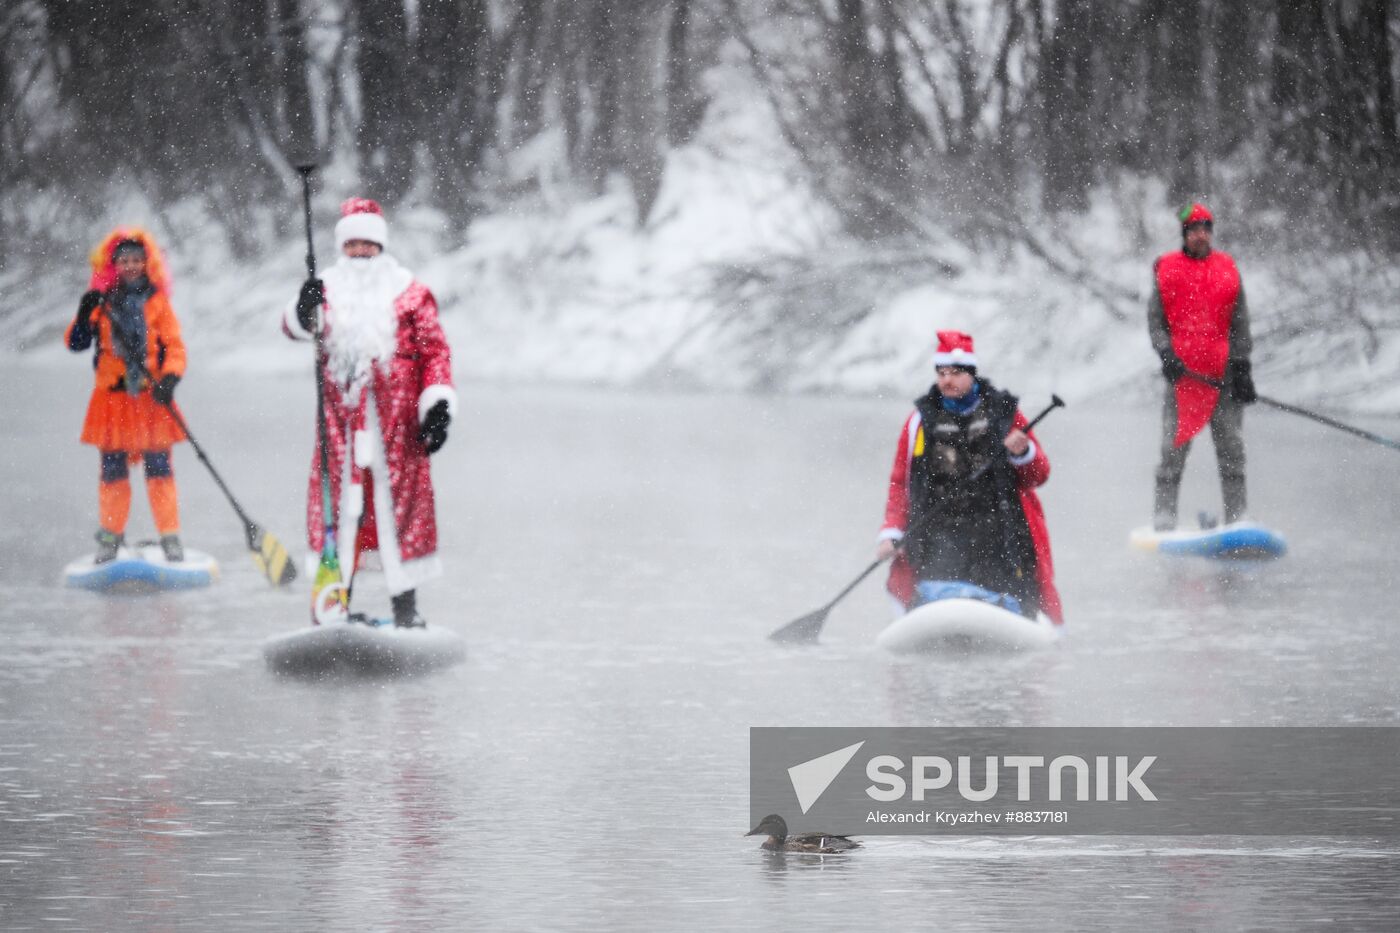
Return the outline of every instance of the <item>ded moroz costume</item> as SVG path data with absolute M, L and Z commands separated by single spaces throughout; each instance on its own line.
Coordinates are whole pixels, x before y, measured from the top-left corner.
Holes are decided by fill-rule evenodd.
M 284 314 L 283 330 L 294 339 L 311 339 L 319 326 L 324 339 L 317 363 L 323 374 L 334 522 L 344 540 L 354 535 L 356 556 L 377 550 L 393 602 L 396 625 L 422 625 L 414 597 L 418 585 L 441 574 L 429 455 L 442 447 L 458 403 L 451 376 L 450 352 L 432 292 L 386 252 L 389 231 L 378 203 L 362 198 L 346 200 L 334 232 L 341 257 L 320 279 L 307 280 L 296 303 Z M 308 542 L 313 552 L 321 550 L 324 532 L 319 454 L 314 448 L 307 500 Z

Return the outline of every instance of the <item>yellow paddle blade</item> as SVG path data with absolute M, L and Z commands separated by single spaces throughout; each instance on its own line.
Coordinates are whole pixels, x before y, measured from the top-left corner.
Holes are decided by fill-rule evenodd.
M 254 547 L 253 559 L 263 574 L 273 585 L 284 586 L 292 582 L 296 577 L 296 568 L 287 550 L 275 536 L 265 532 L 260 532 L 253 543 Z

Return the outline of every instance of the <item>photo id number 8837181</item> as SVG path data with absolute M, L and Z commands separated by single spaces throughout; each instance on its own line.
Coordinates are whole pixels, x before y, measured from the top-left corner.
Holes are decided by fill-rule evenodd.
M 1058 823 L 1062 824 L 1068 822 L 1068 812 L 1063 810 L 1048 811 L 1017 810 L 1019 811 L 1006 811 L 1003 816 L 1006 823 Z

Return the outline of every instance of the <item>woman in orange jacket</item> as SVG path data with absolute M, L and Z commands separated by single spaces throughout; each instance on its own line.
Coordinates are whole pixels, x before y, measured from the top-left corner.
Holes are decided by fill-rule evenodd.
M 138 228 L 119 228 L 108 235 L 91 255 L 92 279 L 65 337 L 69 349 L 78 353 L 94 346 L 95 381 L 80 440 L 97 447 L 101 454 L 97 563 L 114 560 L 123 541 L 131 501 L 128 462 L 144 459 L 148 497 L 167 560 L 183 561 L 176 490 L 171 461 L 171 446 L 185 437 L 171 412 L 174 389 L 185 371 L 186 356 L 179 325 L 168 299 L 168 273 L 152 235 Z

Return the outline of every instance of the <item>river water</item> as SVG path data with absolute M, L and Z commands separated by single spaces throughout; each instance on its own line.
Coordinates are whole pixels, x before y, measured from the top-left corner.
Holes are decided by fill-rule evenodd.
M 1400 547 L 1395 454 L 1283 414 L 1251 409 L 1247 421 L 1253 514 L 1290 536 L 1290 556 L 1270 565 L 1227 568 L 1132 553 L 1125 539 L 1148 516 L 1157 414 L 1108 400 L 1074 399 L 1039 430 L 1055 469 L 1044 495 L 1070 626 L 1059 646 L 1015 658 L 896 660 L 872 646 L 889 608 L 873 579 L 833 611 L 820 647 L 783 649 L 765 640 L 770 630 L 823 603 L 869 562 L 882 511 L 884 482 L 907 400 L 664 394 L 466 385 L 448 445 L 434 462 L 446 577 L 421 590 L 420 610 L 467 640 L 467 662 L 423 679 L 307 683 L 270 676 L 259 655 L 263 640 L 305 624 L 307 590 L 270 590 L 242 548 L 240 524 L 187 446 L 176 451 L 186 544 L 217 555 L 224 577 L 208 591 L 116 599 L 62 588 L 61 566 L 92 546 L 97 454 L 75 443 L 88 387 L 86 367 L 22 362 L 0 370 L 4 433 L 0 477 L 0 929 L 25 930 L 767 929 L 937 926 L 961 929 L 1395 929 L 1400 912 L 1400 849 L 1376 839 L 875 837 L 847 858 L 767 856 L 748 838 L 748 727 L 780 725 L 1400 725 L 1395 556 Z M 224 374 L 191 378 L 179 395 L 191 428 L 251 515 L 299 552 L 312 434 L 311 379 Z M 1208 441 L 1191 460 L 1182 511 L 1220 508 Z M 371 610 L 388 605 L 373 578 L 356 595 Z M 138 481 L 131 533 L 151 529 Z

